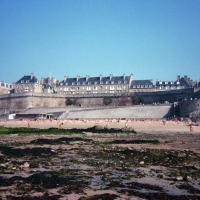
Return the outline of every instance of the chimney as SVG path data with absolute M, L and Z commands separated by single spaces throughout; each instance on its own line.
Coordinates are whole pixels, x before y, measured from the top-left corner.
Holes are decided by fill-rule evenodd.
M 177 81 L 181 80 L 180 79 L 180 75 L 177 76 Z
M 123 76 L 123 80 L 125 80 L 126 76 L 124 72 Z
M 86 83 L 89 79 L 89 75 L 86 75 Z
M 79 78 L 81 77 L 77 75 L 76 78 L 76 82 L 78 82 Z
M 64 77 L 64 82 L 68 81 L 67 80 L 67 77 L 65 75 Z
M 187 83 L 188 80 L 187 75 L 184 75 L 184 78 Z
M 34 76 L 34 73 L 31 73 L 31 80 Z
M 131 83 L 133 79 L 133 74 L 131 74 L 129 79 L 129 83 Z
M 100 81 L 102 81 L 103 76 L 104 75 L 100 74 Z
M 113 75 L 111 73 L 110 76 L 110 82 L 112 79 Z

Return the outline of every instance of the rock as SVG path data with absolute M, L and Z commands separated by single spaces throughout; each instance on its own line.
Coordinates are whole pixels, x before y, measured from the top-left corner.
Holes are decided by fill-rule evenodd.
M 192 179 L 192 177 L 191 176 L 187 176 L 186 179 L 187 181 L 191 181 Z
M 184 153 L 179 153 L 178 156 L 180 158 L 181 158 L 188 156 Z
M 24 168 L 28 168 L 30 166 L 28 162 L 25 162 L 23 165 Z
M 181 176 L 177 176 L 176 179 L 178 181 L 182 181 L 183 179 L 183 177 Z
M 199 164 L 195 164 L 193 167 L 195 168 L 193 169 L 200 170 L 200 165 Z
M 141 160 L 140 165 L 143 165 L 144 163 L 144 161 L 142 161 Z
M 4 164 L 0 164 L 0 168 L 6 168 L 6 165 Z

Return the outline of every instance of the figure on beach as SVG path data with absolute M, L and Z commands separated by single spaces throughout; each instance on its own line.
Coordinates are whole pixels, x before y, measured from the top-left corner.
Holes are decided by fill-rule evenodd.
M 191 123 L 190 127 L 190 131 L 191 133 L 194 132 L 194 127 Z
M 59 126 L 59 129 L 63 129 L 63 126 L 62 128 L 63 124 L 62 122 Z

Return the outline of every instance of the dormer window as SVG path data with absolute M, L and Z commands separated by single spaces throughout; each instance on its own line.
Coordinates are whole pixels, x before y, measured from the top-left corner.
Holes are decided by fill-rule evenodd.
M 68 82 L 66 82 L 65 85 L 68 85 Z
M 127 81 L 124 81 L 124 83 L 127 83 Z
M 114 84 L 114 81 L 111 81 L 111 84 Z
M 63 83 L 60 83 L 60 85 L 63 85 Z
M 24 83 L 24 80 L 21 80 L 21 83 Z
M 73 85 L 76 83 L 72 82 L 72 86 Z
M 77 82 L 77 85 L 80 85 L 80 82 Z
M 103 81 L 100 81 L 100 84 L 103 84 Z
M 94 83 L 95 84 L 97 84 L 96 80 Z
M 121 84 L 121 81 L 118 81 L 118 84 Z
M 167 80 L 165 83 L 166 84 L 168 84 Z
M 29 80 L 26 80 L 26 83 L 29 83 Z
M 92 82 L 88 82 L 88 85 L 92 84 L 90 83 Z
M 106 81 L 106 84 L 108 84 L 108 81 Z

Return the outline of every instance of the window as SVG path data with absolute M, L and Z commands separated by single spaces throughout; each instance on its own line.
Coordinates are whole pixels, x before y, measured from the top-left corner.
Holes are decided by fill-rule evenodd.
M 114 86 L 110 86 L 110 90 L 115 90 L 115 87 Z
M 91 87 L 87 87 L 86 89 L 87 91 L 91 91 Z
M 117 90 L 122 90 L 122 86 L 120 85 L 121 86 L 117 86 Z
M 93 90 L 98 90 L 98 87 L 96 86 L 94 86 Z
M 100 84 L 103 84 L 103 81 L 100 81 Z
M 75 91 L 75 87 L 71 87 L 70 90 L 71 91 Z
M 114 81 L 111 81 L 111 84 L 114 84 Z
M 24 83 L 24 80 L 21 80 L 21 83 Z

